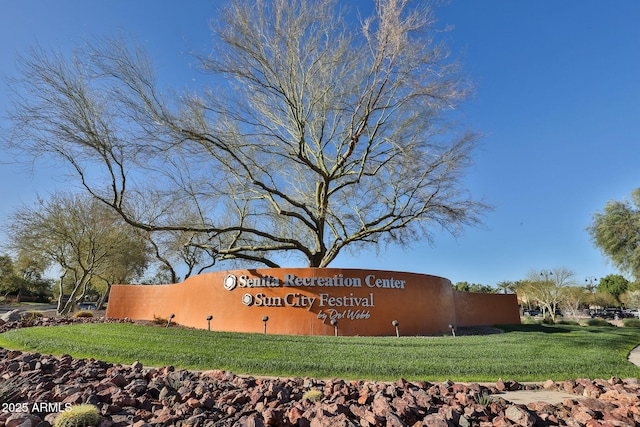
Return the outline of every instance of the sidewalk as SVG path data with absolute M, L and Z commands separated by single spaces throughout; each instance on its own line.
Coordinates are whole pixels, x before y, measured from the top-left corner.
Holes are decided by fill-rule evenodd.
M 640 345 L 636 347 L 629 353 L 628 360 L 635 365 L 640 367 Z
M 542 401 L 551 404 L 557 404 L 561 403 L 566 399 L 574 399 L 583 397 L 563 392 L 540 389 L 528 391 L 524 390 L 511 392 L 505 392 L 497 396 L 499 396 L 512 403 L 519 404 L 527 404 L 531 402 Z M 628 360 L 635 365 L 640 367 L 640 345 L 632 350 L 628 356 Z

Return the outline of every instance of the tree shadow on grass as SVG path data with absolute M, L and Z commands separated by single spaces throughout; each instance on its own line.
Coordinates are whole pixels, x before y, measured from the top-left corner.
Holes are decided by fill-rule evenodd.
M 531 332 L 554 333 L 567 333 L 573 330 L 570 328 L 555 325 L 535 324 L 514 324 L 512 325 L 502 325 L 496 326 L 501 329 L 506 333 L 513 332 Z

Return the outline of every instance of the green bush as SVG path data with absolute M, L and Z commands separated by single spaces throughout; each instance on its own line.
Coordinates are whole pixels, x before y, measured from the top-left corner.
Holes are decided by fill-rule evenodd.
M 591 319 L 586 319 L 581 322 L 583 325 L 588 326 L 614 326 L 608 322 L 603 319 L 593 318 Z
M 90 318 L 94 317 L 93 313 L 91 311 L 85 310 L 82 310 L 75 312 L 73 315 L 74 318 Z
M 480 405 L 485 406 L 489 405 L 492 401 L 492 397 L 490 393 L 486 391 L 485 391 L 480 394 L 475 396 L 475 401 Z
M 158 316 L 157 317 L 154 313 L 153 318 L 153 323 L 157 324 L 158 325 L 167 325 L 168 321 L 168 319 Z
M 22 316 L 22 321 L 29 322 L 37 319 L 38 318 L 43 317 L 43 313 L 40 311 L 28 311 Z
M 536 325 L 542 324 L 542 320 L 535 319 L 531 316 L 527 315 L 528 316 L 524 316 L 521 321 L 522 324 L 530 324 L 528 325 L 538 324 Z
M 543 320 L 542 319 L 542 323 L 547 325 L 551 325 L 556 324 L 551 316 L 545 316 Z
M 98 410 L 95 406 L 88 404 L 73 405 L 71 408 L 60 413 L 55 420 L 54 427 L 83 427 L 94 426 L 98 424 L 100 418 Z
M 576 320 L 563 319 L 558 321 L 557 320 L 556 324 L 565 325 L 579 325 L 579 322 L 575 321 Z
M 622 323 L 624 327 L 636 328 L 640 328 L 640 319 L 636 318 L 625 318 L 627 319 L 623 319 Z

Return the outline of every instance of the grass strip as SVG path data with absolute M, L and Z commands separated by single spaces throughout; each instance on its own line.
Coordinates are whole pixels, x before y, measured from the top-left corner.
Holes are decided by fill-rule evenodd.
M 524 381 L 562 380 L 572 378 L 640 377 L 640 368 L 627 361 L 628 354 L 640 341 L 640 330 L 636 328 L 591 327 L 567 325 L 522 325 L 501 327 L 506 333 L 480 336 L 437 337 L 316 337 L 229 333 L 187 329 L 154 327 L 130 324 L 79 324 L 66 326 L 28 328 L 12 330 L 0 335 L 0 347 L 60 355 L 65 353 L 80 358 L 93 358 L 116 363 L 130 364 L 137 360 L 147 366 L 174 366 L 178 368 L 202 370 L 211 369 L 230 370 L 238 374 L 281 376 L 383 380 L 394 380 L 400 377 L 411 380 L 495 381 L 499 378 Z

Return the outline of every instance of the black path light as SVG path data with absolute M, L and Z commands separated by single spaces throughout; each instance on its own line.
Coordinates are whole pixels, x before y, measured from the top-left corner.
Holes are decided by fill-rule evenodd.
M 398 339 L 400 335 L 399 332 L 399 322 L 398 320 L 394 320 L 393 319 L 392 324 L 395 328 L 396 333 L 396 337 L 398 337 Z
M 172 320 L 175 316 L 176 315 L 172 313 L 172 315 L 171 313 L 167 322 L 166 327 L 167 328 L 169 327 Z
M 456 328 L 455 325 L 451 324 L 448 325 L 451 331 L 451 332 L 454 337 L 456 336 L 455 329 Z
M 331 323 L 332 326 L 334 326 L 334 334 L 337 338 L 338 334 L 338 321 L 336 319 L 332 319 L 330 323 Z
M 269 317 L 265 315 L 266 316 L 263 316 L 262 320 L 264 323 L 264 333 L 266 336 L 267 332 L 267 323 L 269 319 Z
M 210 331 L 211 329 L 210 324 L 213 317 L 214 316 L 210 315 L 206 318 L 208 325 L 208 330 Z

